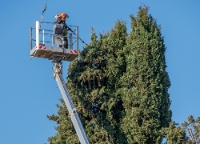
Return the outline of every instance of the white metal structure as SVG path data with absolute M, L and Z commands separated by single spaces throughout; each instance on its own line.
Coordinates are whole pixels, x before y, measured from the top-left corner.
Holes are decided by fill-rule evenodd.
M 30 43 L 31 47 L 30 50 L 30 54 L 31 58 L 33 57 L 46 58 L 50 60 L 53 60 L 54 66 L 54 77 L 57 83 L 62 95 L 66 105 L 71 118 L 73 124 L 81 144 L 89 144 L 89 141 L 81 122 L 77 111 L 73 103 L 64 81 L 62 77 L 62 60 L 67 61 L 73 61 L 78 55 L 78 27 L 75 27 L 76 33 L 75 38 L 74 36 L 73 38 L 74 32 L 70 33 L 68 33 L 69 45 L 68 49 L 63 48 L 59 47 L 59 42 L 56 42 L 56 36 L 54 35 L 52 30 L 42 29 L 38 20 L 37 22 L 36 20 L 35 27 L 36 28 L 32 27 L 30 29 L 30 35 L 31 39 Z M 49 46 L 48 44 L 48 38 L 46 41 L 46 35 L 50 37 L 51 37 L 50 44 Z M 73 49 L 73 44 L 76 43 L 76 49 Z M 35 30 L 35 34 L 31 31 Z M 49 24 L 53 24 L 51 23 L 46 23 Z M 46 32 L 50 32 L 51 33 L 46 33 Z M 57 44 L 57 46 L 54 45 Z
M 58 36 L 54 34 L 53 33 L 53 27 L 54 23 L 46 22 L 42 22 L 42 26 L 43 25 L 46 27 L 48 27 L 48 29 L 41 28 L 41 25 L 39 21 L 36 21 L 33 26 L 30 27 L 30 55 L 31 59 L 33 57 L 46 58 L 50 60 L 52 60 L 58 57 L 62 57 L 62 60 L 67 61 L 73 61 L 77 56 L 78 58 L 78 38 L 79 40 L 78 33 L 78 26 L 74 26 L 70 25 L 71 29 L 73 29 L 73 32 L 68 32 L 68 35 L 67 35 L 69 43 L 68 49 L 60 47 L 58 46 L 61 45 L 62 45 L 62 43 L 58 41 Z M 72 48 L 74 47 L 74 44 L 76 48 Z
M 62 64 L 60 60 L 54 60 L 54 77 L 57 82 L 57 83 L 62 95 L 68 110 L 70 114 L 71 119 L 81 144 L 89 144 L 89 141 L 87 137 L 84 129 L 81 122 L 77 111 L 72 101 L 69 93 L 66 86 L 64 81 L 62 77 Z

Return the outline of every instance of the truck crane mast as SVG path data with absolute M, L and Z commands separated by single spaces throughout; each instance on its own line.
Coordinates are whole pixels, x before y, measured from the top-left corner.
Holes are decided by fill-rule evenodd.
M 53 61 L 54 65 L 53 69 L 54 71 L 54 77 L 57 83 L 62 95 L 68 110 L 73 124 L 76 131 L 79 139 L 81 143 L 82 144 L 89 144 L 89 142 L 84 129 L 80 120 L 77 110 L 74 105 L 72 101 L 69 93 L 66 86 L 64 81 L 62 77 L 62 64 L 61 60 L 55 60 Z

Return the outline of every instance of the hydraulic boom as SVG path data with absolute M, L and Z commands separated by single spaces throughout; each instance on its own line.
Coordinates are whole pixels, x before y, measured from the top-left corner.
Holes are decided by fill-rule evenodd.
M 62 77 L 62 64 L 61 60 L 55 60 L 53 61 L 54 65 L 54 77 L 57 82 L 58 86 L 60 90 L 66 105 L 71 118 L 73 124 L 77 134 L 80 142 L 82 143 L 80 144 L 89 144 L 89 141 L 87 137 L 84 129 L 81 122 L 77 111 L 73 103 L 71 98 L 64 81 Z

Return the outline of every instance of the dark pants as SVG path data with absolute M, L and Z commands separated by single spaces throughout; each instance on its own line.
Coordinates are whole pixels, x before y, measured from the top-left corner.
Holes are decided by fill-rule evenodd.
M 67 37 L 64 37 L 64 39 L 65 45 L 64 43 L 64 48 L 68 48 L 68 41 Z

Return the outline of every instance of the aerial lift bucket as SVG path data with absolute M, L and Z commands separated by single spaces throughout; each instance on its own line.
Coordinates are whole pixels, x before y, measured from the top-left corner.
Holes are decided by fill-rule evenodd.
M 45 25 L 46 28 L 42 28 L 40 22 L 38 21 L 36 21 L 33 26 L 30 27 L 30 56 L 31 58 L 35 57 L 44 58 L 51 60 L 54 60 L 55 58 L 64 60 L 65 61 L 72 61 L 76 58 L 78 57 L 78 50 L 79 43 L 78 30 L 78 26 L 68 25 L 68 27 L 73 31 L 69 31 L 67 35 L 68 43 L 68 48 L 60 47 L 62 44 L 62 42 L 57 35 L 54 34 L 53 27 L 54 23 L 48 22 L 42 22 L 43 26 Z

